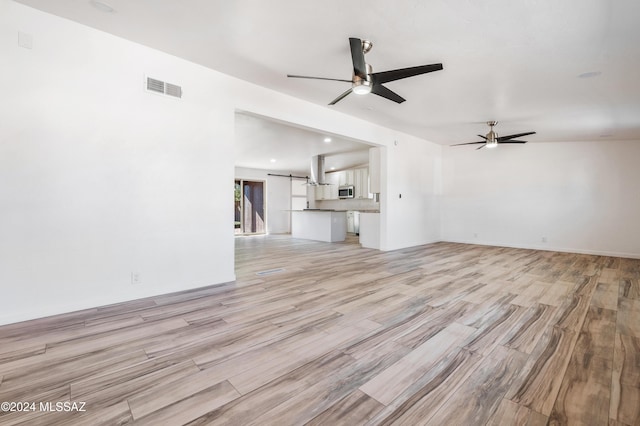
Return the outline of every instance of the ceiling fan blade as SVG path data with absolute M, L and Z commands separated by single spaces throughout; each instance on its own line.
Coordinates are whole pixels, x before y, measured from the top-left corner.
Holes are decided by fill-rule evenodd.
M 374 73 L 371 74 L 374 85 L 402 79 L 427 73 L 442 70 L 443 68 L 442 63 L 425 65 L 406 68 Z
M 334 105 L 338 102 L 343 99 L 347 96 L 352 92 L 352 90 L 351 88 L 349 89 L 340 95 L 335 99 L 331 102 L 330 101 L 329 105 Z
M 517 143 L 522 144 L 527 143 L 527 141 L 513 140 L 509 140 L 507 141 L 502 141 L 497 143 L 502 144 Z
M 500 142 L 508 140 L 517 138 L 522 136 L 526 136 L 536 134 L 536 132 L 526 132 L 524 133 L 515 134 L 504 136 L 502 136 L 497 138 L 498 142 Z
M 374 84 L 372 88 L 371 92 L 377 95 L 385 98 L 395 102 L 399 104 L 406 100 L 394 92 L 384 86 L 380 84 Z
M 293 75 L 287 74 L 287 77 L 292 78 L 311 79 L 326 80 L 333 81 L 337 81 L 351 83 L 353 82 L 351 80 L 339 79 L 329 78 L 319 77 L 307 76 Z
M 475 149 L 478 150 L 486 147 L 486 144 L 483 145 Z
M 480 134 L 476 136 L 478 136 L 483 139 L 486 140 L 487 140 L 486 136 L 480 135 Z
M 480 144 L 486 144 L 486 142 L 484 141 L 480 142 L 465 143 L 450 145 L 451 146 L 459 146 L 463 145 Z
M 367 74 L 366 65 L 364 57 L 364 53 L 362 47 L 362 43 L 361 39 L 355 38 L 349 38 L 352 59 L 354 71 L 354 74 L 361 78 L 366 79 Z

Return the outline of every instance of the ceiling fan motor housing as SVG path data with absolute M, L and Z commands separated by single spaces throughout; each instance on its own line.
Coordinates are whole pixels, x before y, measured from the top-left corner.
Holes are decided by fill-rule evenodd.
M 489 121 L 486 123 L 490 126 L 490 130 L 486 135 L 486 147 L 488 148 L 492 148 L 497 147 L 498 141 L 498 134 L 493 130 L 493 126 L 497 125 L 497 121 Z

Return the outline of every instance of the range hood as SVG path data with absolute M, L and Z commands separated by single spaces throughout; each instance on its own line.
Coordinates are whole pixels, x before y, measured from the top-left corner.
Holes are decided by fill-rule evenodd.
M 310 185 L 322 185 L 326 184 L 325 181 L 325 155 L 318 155 L 311 158 L 311 180 Z

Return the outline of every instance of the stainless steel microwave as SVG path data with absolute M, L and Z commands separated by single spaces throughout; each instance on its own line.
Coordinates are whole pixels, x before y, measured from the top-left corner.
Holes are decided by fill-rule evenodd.
M 342 199 L 354 198 L 354 188 L 353 184 L 348 186 L 340 186 L 338 189 L 338 196 L 341 200 Z

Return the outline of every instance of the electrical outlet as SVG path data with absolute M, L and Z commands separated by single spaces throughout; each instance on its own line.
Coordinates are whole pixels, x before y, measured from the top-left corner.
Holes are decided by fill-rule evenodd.
M 546 243 L 547 242 L 547 238 L 546 237 L 542 237 L 541 241 L 543 242 L 541 243 Z
M 475 233 L 473 234 L 474 238 L 478 238 L 478 233 Z
M 141 276 L 139 272 L 131 272 L 131 284 L 136 285 L 138 285 L 142 283 L 141 278 Z

